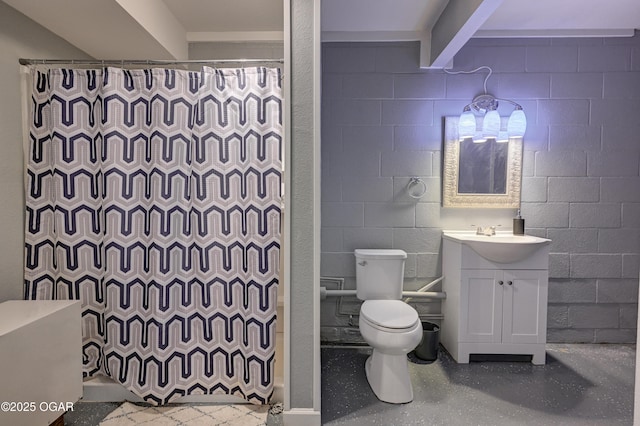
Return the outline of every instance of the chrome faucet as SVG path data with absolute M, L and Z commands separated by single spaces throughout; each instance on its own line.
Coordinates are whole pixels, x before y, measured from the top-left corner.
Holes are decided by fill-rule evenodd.
M 489 236 L 495 235 L 496 231 L 496 226 L 490 226 L 486 227 L 478 226 L 476 231 L 476 235 L 480 235 Z

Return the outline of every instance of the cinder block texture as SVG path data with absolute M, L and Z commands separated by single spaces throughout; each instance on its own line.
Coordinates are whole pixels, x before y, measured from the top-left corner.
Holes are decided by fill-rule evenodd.
M 623 264 L 623 278 L 634 278 L 639 276 L 640 270 L 640 254 L 622 254 Z
M 556 151 L 582 151 L 591 152 L 589 151 L 601 152 L 601 133 L 602 131 L 600 126 L 569 125 L 563 124 L 549 126 L 549 150 L 553 152 Z
M 586 153 L 583 151 L 556 151 L 552 152 L 540 151 L 535 154 L 535 170 L 536 176 L 544 177 L 545 176 L 562 176 L 560 177 L 586 176 Z
M 614 344 L 627 343 L 634 340 L 636 332 L 636 328 L 629 328 L 625 329 L 621 328 L 616 328 L 614 329 L 597 329 L 595 337 L 595 343 L 610 343 Z
M 614 305 L 574 305 L 569 307 L 569 326 L 573 328 L 618 328 L 619 322 L 619 307 Z
M 551 279 L 549 283 L 548 299 L 550 304 L 555 303 L 564 303 L 568 304 L 577 303 L 595 303 L 596 301 L 597 289 L 596 280 L 591 279 L 577 280 L 579 279 L 569 280 L 559 280 Z
M 580 278 L 622 278 L 622 256 L 618 254 L 570 254 L 571 268 L 571 277 Z
M 563 178 L 555 177 L 550 177 L 548 180 L 548 200 L 551 202 L 559 202 L 563 201 L 574 202 L 595 202 L 599 201 L 600 191 L 600 183 L 598 178 L 579 178 L 567 177 Z
M 548 198 L 547 191 L 548 193 L 547 180 L 546 178 L 524 177 L 522 179 L 522 188 L 521 201 L 526 202 L 546 202 Z
M 391 247 L 393 243 L 393 228 L 344 228 L 343 239 L 343 243 L 344 251 L 352 252 L 356 249 L 364 248 L 377 249 L 382 249 Z
M 547 319 L 547 328 L 568 328 L 568 307 L 565 305 L 556 305 L 552 304 L 548 306 Z
M 578 60 L 578 50 L 572 46 L 530 46 L 526 48 L 526 71 L 531 72 L 566 72 L 573 76 L 577 70 Z
M 637 325 L 638 319 L 638 312 L 637 305 L 633 304 L 624 304 L 626 305 L 621 305 L 620 310 L 620 327 L 623 328 L 635 329 Z
M 488 65 L 494 70 L 486 89 L 495 96 L 520 102 L 527 116 L 528 125 L 524 140 L 521 205 L 528 233 L 551 238 L 548 332 L 549 342 L 634 342 L 637 316 L 638 276 L 640 269 L 640 120 L 640 31 L 635 36 L 616 39 L 472 39 L 456 54 L 452 70 L 469 70 Z M 401 248 L 409 253 L 404 273 L 408 283 L 422 282 L 441 275 L 441 229 L 467 229 L 476 222 L 513 216 L 514 211 L 442 209 L 443 117 L 458 115 L 466 104 L 482 91 L 486 72 L 452 75 L 439 70 L 419 69 L 419 42 L 396 42 L 392 43 L 327 43 L 323 44 L 322 109 L 322 273 L 332 277 L 351 272 L 352 252 L 355 248 Z M 323 340 L 358 341 L 360 335 L 334 310 L 322 310 Z M 412 199 L 406 189 L 411 177 L 420 177 L 428 189 L 420 199 Z M 510 107 L 502 102 L 499 112 L 508 116 Z M 429 304 L 429 313 L 437 313 L 438 301 Z
M 638 303 L 638 280 L 622 280 L 600 279 L 597 283 L 597 303 Z
M 547 342 L 552 343 L 593 343 L 595 340 L 595 329 L 581 329 L 559 328 L 548 328 L 547 335 Z
M 603 73 L 560 73 L 551 75 L 551 97 L 556 99 L 595 98 L 601 98 L 603 93 L 602 83 L 603 81 Z
M 552 253 L 594 253 L 598 251 L 598 229 L 564 228 L 562 229 L 549 229 L 547 233 L 547 237 L 552 240 L 550 249 Z

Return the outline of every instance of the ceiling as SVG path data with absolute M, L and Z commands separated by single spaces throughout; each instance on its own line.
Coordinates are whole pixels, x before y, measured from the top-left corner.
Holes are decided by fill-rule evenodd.
M 448 65 L 457 51 L 472 37 L 558 37 L 631 36 L 640 26 L 640 1 L 636 0 L 326 0 L 321 1 L 321 24 L 323 41 L 382 41 L 419 40 L 421 44 L 421 67 L 443 67 Z M 284 40 L 283 0 L 46 0 L 2 0 L 95 58 L 106 59 L 136 58 L 141 59 L 188 59 L 188 44 L 195 42 L 268 42 Z

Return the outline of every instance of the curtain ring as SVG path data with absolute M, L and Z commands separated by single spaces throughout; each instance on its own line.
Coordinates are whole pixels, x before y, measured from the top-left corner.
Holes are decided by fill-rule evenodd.
M 426 184 L 423 180 L 418 177 L 411 177 L 408 184 L 406 189 L 409 196 L 415 199 L 419 199 L 427 193 L 427 188 Z M 420 185 L 421 186 L 420 190 L 416 193 L 412 192 L 412 187 L 416 185 Z

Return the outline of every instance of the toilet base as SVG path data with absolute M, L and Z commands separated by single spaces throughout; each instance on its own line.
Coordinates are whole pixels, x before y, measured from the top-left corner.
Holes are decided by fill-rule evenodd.
M 408 369 L 408 362 L 406 354 L 396 355 L 383 354 L 374 349 L 372 355 L 366 360 L 365 367 L 366 377 L 371 388 L 378 399 L 384 402 L 399 404 L 413 401 L 413 392 Z

